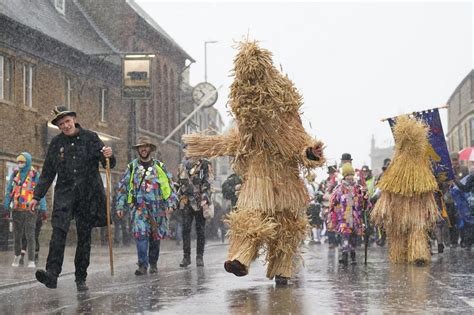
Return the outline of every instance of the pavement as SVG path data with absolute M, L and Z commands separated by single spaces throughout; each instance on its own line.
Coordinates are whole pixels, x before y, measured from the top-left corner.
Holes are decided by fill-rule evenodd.
M 301 247 L 304 265 L 287 286 L 276 286 L 274 282 L 265 277 L 265 268 L 260 259 L 253 263 L 246 277 L 236 277 L 224 271 L 223 265 L 227 252 L 227 244 L 210 241 L 206 244 L 205 267 L 196 267 L 194 259 L 189 267 L 180 269 L 179 264 L 182 257 L 181 247 L 173 241 L 163 241 L 157 274 L 137 277 L 133 274 L 136 267 L 136 251 L 134 246 L 114 248 L 115 275 L 110 277 L 108 246 L 96 246 L 92 249 L 88 280 L 89 292 L 79 293 L 75 289 L 73 270 L 74 247 L 67 247 L 63 273 L 58 282 L 58 289 L 50 290 L 34 280 L 34 270 L 10 267 L 12 254 L 0 253 L 0 284 L 0 314 L 151 314 L 156 313 L 167 314 L 342 314 L 419 313 L 424 314 L 474 314 L 474 252 L 459 248 L 445 250 L 444 254 L 434 253 L 430 264 L 423 267 L 390 264 L 387 260 L 387 249 L 376 246 L 370 246 L 367 266 L 363 264 L 363 249 L 358 247 L 357 258 L 358 264 L 344 267 L 338 263 L 339 255 L 338 250 L 328 248 L 327 244 L 306 244 Z

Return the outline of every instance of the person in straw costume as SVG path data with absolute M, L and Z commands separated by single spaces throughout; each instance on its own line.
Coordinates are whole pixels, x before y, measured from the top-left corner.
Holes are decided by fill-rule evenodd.
M 234 81 L 231 86 L 229 103 L 236 120 L 236 126 L 225 135 L 208 135 L 198 134 L 184 135 L 183 140 L 187 145 L 186 154 L 191 157 L 201 157 L 234 156 L 233 168 L 243 179 L 236 210 L 231 212 L 227 219 L 230 246 L 227 260 L 224 265 L 226 271 L 237 276 L 245 276 L 248 272 L 251 262 L 257 258 L 260 249 L 265 248 L 267 267 L 267 278 L 274 279 L 279 284 L 286 284 L 295 271 L 295 259 L 298 247 L 305 238 L 308 226 L 305 210 L 309 202 L 309 197 L 303 181 L 299 176 L 301 168 L 310 169 L 321 166 L 326 162 L 323 153 L 323 143 L 313 138 L 305 132 L 300 116 L 302 98 L 290 79 L 278 71 L 273 65 L 271 52 L 258 46 L 256 42 L 247 41 L 239 44 L 240 49 L 234 60 Z
M 396 120 L 393 130 L 395 141 L 395 152 L 394 157 L 377 186 L 383 191 L 371 214 L 371 218 L 376 224 L 385 226 L 389 244 L 389 260 L 393 263 L 413 263 L 417 265 L 424 265 L 430 260 L 430 253 L 428 245 L 428 233 L 435 226 L 438 215 L 437 205 L 433 195 L 437 187 L 437 183 L 432 171 L 429 156 L 431 146 L 428 141 L 429 128 L 424 122 L 408 116 L 399 116 Z

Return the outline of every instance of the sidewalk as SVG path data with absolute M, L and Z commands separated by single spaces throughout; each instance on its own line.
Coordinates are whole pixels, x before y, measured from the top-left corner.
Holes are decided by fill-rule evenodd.
M 39 257 L 39 262 L 36 268 L 29 268 L 20 266 L 16 268 L 11 266 L 14 255 L 13 251 L 0 251 L 0 290 L 16 286 L 28 284 L 36 282 L 35 273 L 36 269 L 44 269 L 49 246 L 42 244 Z M 92 245 L 90 261 L 90 266 L 88 270 L 89 276 L 97 272 L 109 271 L 109 250 L 108 246 Z M 116 269 L 120 266 L 134 264 L 137 260 L 135 243 L 128 246 L 117 246 L 113 247 L 114 268 Z M 74 265 L 75 245 L 66 247 L 62 273 L 59 277 L 74 274 Z M 174 254 L 179 260 L 182 253 L 182 245 L 177 245 L 175 240 L 162 240 L 160 248 L 160 256 Z M 206 247 L 222 244 L 215 240 L 206 241 Z M 191 244 L 193 251 L 195 247 L 195 240 L 194 239 Z

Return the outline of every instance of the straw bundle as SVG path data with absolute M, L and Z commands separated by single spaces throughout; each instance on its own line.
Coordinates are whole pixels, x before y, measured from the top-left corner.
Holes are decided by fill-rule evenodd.
M 431 169 L 431 165 L 427 153 L 430 146 L 428 140 L 428 127 L 422 122 L 407 116 L 401 116 L 396 121 L 393 131 L 396 143 L 393 161 L 385 172 L 378 186 L 382 191 L 381 197 L 375 205 L 371 215 L 371 220 L 377 224 L 385 226 L 389 244 L 389 260 L 393 263 L 412 263 L 418 260 L 429 261 L 429 254 L 427 233 L 436 222 L 438 215 L 437 207 L 433 193 L 437 188 L 436 181 Z
M 280 275 L 286 277 L 290 277 L 293 275 L 294 271 L 302 261 L 301 256 L 297 255 L 298 246 L 305 239 L 309 226 L 307 216 L 302 212 L 295 218 L 292 214 L 286 213 L 280 213 L 275 217 L 275 221 L 278 222 L 277 231 L 278 236 L 269 246 L 266 259 L 269 262 L 266 276 L 271 279 L 276 275 Z
M 433 192 L 437 187 L 436 180 L 432 172 L 430 161 L 427 155 L 429 148 L 428 135 L 429 127 L 423 122 L 407 116 L 401 116 L 397 118 L 393 131 L 395 142 L 395 154 L 393 160 L 378 185 L 381 190 L 400 194 L 406 196 L 411 196 L 426 192 Z
M 306 220 L 300 217 L 301 210 L 307 207 L 309 199 L 305 186 L 299 176 L 301 168 L 312 168 L 321 166 L 326 162 L 323 155 L 316 161 L 308 159 L 306 153 L 308 148 L 317 146 L 323 148 L 323 144 L 306 133 L 302 124 L 299 111 L 302 104 L 302 98 L 292 82 L 273 66 L 272 55 L 269 51 L 258 47 L 256 42 L 239 43 L 239 51 L 234 61 L 234 81 L 231 86 L 229 105 L 236 119 L 237 128 L 222 136 L 212 136 L 195 134 L 182 137 L 187 146 L 187 155 L 195 157 L 200 156 L 212 157 L 225 155 L 234 156 L 233 168 L 243 179 L 236 210 L 228 217 L 230 242 L 229 259 L 238 261 L 247 266 L 256 258 L 259 249 L 266 248 L 270 251 L 267 257 L 269 278 L 279 272 L 291 277 L 292 267 L 292 257 L 296 254 L 299 244 L 304 237 Z M 286 235 L 282 240 L 281 235 Z

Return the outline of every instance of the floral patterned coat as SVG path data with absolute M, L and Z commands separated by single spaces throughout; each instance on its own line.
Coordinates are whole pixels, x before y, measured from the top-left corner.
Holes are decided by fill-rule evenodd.
M 369 206 L 369 201 L 365 199 L 361 186 L 357 184 L 350 184 L 343 180 L 339 185 L 336 186 L 331 195 L 330 204 L 330 211 L 332 220 L 337 232 L 342 235 L 348 235 L 354 233 L 362 235 L 364 230 L 362 218 L 362 211 Z
M 132 227 L 132 231 L 134 238 L 138 239 L 151 236 L 155 240 L 163 239 L 169 236 L 168 219 L 166 215 L 167 207 L 176 208 L 177 198 L 173 190 L 172 179 L 171 175 L 167 172 L 163 164 L 156 160 L 153 160 L 153 164 L 145 169 L 136 159 L 129 164 L 118 185 L 115 210 L 130 212 L 130 218 Z M 159 178 L 159 167 L 166 174 L 171 191 L 170 196 L 165 200 Z M 130 180 L 133 173 L 133 181 Z

